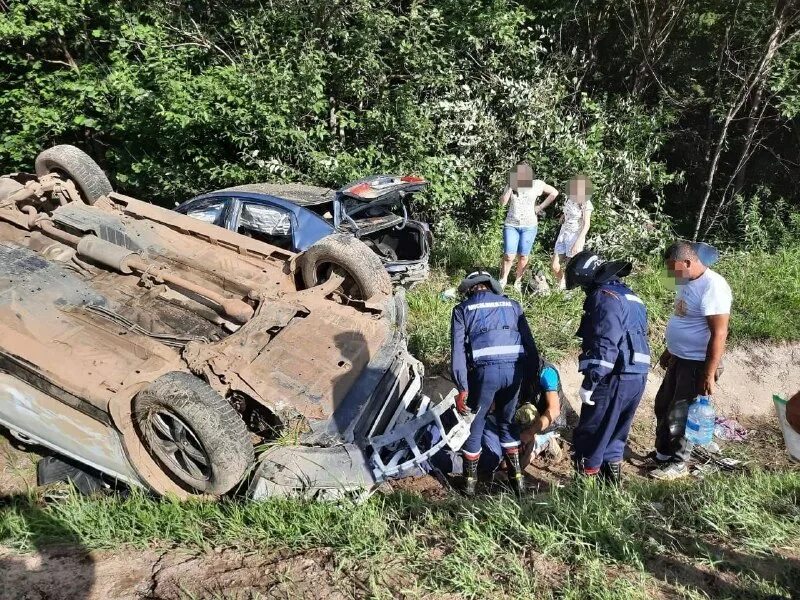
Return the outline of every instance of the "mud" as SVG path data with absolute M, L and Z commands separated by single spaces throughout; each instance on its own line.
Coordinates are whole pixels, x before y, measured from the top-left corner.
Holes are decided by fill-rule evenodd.
M 231 600 L 307 598 L 334 600 L 367 596 L 359 579 L 345 576 L 338 570 L 333 552 L 326 549 L 253 553 L 246 553 L 225 549 L 212 550 L 207 553 L 191 553 L 178 550 L 110 551 L 87 552 L 78 547 L 68 545 L 49 547 L 33 554 L 22 554 L 0 547 L 0 591 L 3 598 L 26 600 L 183 600 L 190 598 L 223 598 Z
M 79 201 L 77 193 L 57 198 L 59 187 L 43 185 L 49 175 L 17 183 L 20 201 L 13 193 L 0 201 L 0 366 L 8 381 L 0 394 L 15 400 L 0 404 L 0 421 L 63 454 L 77 458 L 123 481 L 143 484 L 159 493 L 227 492 L 227 484 L 212 489 L 192 488 L 188 477 L 148 457 L 132 421 L 132 405 L 137 394 L 170 372 L 189 372 L 207 383 L 220 397 L 216 417 L 233 405 L 256 438 L 273 424 L 300 424 L 302 432 L 323 432 L 308 444 L 361 443 L 367 420 L 395 398 L 385 398 L 375 386 L 391 387 L 390 376 L 383 377 L 383 356 L 395 355 L 397 364 L 410 361 L 387 274 L 378 262 L 377 271 L 387 280 L 386 293 L 375 293 L 365 302 L 350 302 L 332 293 L 342 283 L 333 281 L 305 290 L 298 269 L 298 255 L 166 209 L 111 192 L 100 194 L 90 206 Z M 37 406 L 22 406 L 33 393 L 55 398 L 44 419 Z M 237 415 L 232 413 L 219 434 L 241 440 Z M 99 427 L 70 426 L 74 414 L 99 422 Z M 107 461 L 102 457 L 124 453 L 129 459 Z M 237 448 L 242 457 L 253 449 Z
M 9 436 L 7 431 L 0 426 L 0 498 L 9 495 L 26 492 L 36 486 L 36 464 L 41 455 L 36 452 L 34 448 L 21 445 Z

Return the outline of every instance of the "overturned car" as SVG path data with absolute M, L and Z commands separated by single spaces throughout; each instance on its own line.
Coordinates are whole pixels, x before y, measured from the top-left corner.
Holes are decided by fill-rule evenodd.
M 353 489 L 368 489 L 387 479 L 414 473 L 418 464 L 445 445 L 460 447 L 469 427 L 455 411 L 452 395 L 435 404 L 421 393 L 422 366 L 406 351 L 404 296 L 393 295 L 386 273 L 369 248 L 350 236 L 343 243 L 351 254 L 363 253 L 365 264 L 374 263 L 385 283 L 357 300 L 343 292 L 343 277 L 335 272 L 308 288 L 300 270 L 302 255 L 114 192 L 102 171 L 85 153 L 71 146 L 56 146 L 38 155 L 35 174 L 14 174 L 0 178 L 0 424 L 26 442 L 39 444 L 117 480 L 162 494 L 215 496 L 239 490 L 256 497 L 297 493 L 327 495 Z M 442 443 L 423 452 L 415 442 L 432 426 L 441 430 Z
M 412 196 L 428 185 L 424 179 L 413 176 L 374 175 L 349 184 L 338 190 L 298 184 L 249 184 L 206 193 L 178 206 L 175 211 L 213 223 L 291 251 L 304 253 L 302 273 L 307 285 L 312 285 L 327 277 L 331 270 L 337 270 L 346 277 L 347 288 L 368 293 L 374 286 L 374 272 L 363 270 L 361 261 L 334 255 L 340 239 L 350 237 L 357 238 L 373 251 L 394 283 L 409 288 L 426 279 L 429 273 L 429 258 L 433 237 L 428 224 L 410 218 L 407 203 Z

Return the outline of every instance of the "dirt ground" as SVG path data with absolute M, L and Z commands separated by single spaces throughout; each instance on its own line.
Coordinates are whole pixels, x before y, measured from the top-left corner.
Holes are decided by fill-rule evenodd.
M 0 546 L 0 598 L 28 600 L 104 600 L 110 598 L 125 600 L 165 600 L 195 598 L 257 599 L 264 598 L 332 598 L 372 597 L 370 575 L 361 579 L 350 569 L 341 569 L 332 550 L 320 549 L 307 552 L 245 553 L 223 548 L 203 553 L 188 553 L 178 550 L 85 551 L 74 545 L 40 548 L 24 555 Z M 737 419 L 749 432 L 747 441 L 721 443 L 723 454 L 773 469 L 790 467 L 772 403 L 772 393 L 790 395 L 800 389 L 800 344 L 773 347 L 759 346 L 731 351 L 726 358 L 726 369 L 714 399 L 718 414 Z M 23 492 L 35 485 L 35 465 L 39 455 L 32 451 L 24 452 L 5 435 L 0 435 L 0 496 Z M 646 476 L 645 471 L 636 467 L 637 458 L 652 449 L 652 435 L 656 421 L 651 406 L 662 375 L 658 370 L 652 372 L 630 439 L 630 454 L 626 477 Z M 551 486 L 564 484 L 572 476 L 566 440 L 561 460 L 536 460 L 527 468 L 527 483 L 532 493 L 547 491 Z M 453 491 L 432 477 L 420 477 L 393 484 L 392 488 L 414 491 L 430 499 L 440 499 Z M 558 365 L 571 402 L 580 380 L 573 363 Z M 425 391 L 434 398 L 447 393 L 450 383 L 440 378 L 428 378 Z M 669 565 L 667 558 L 662 570 L 666 576 L 681 565 Z M 398 590 L 416 587 L 412 581 L 391 588 Z
M 224 598 L 230 600 L 301 598 L 336 600 L 366 595 L 365 582 L 343 575 L 337 570 L 332 552 L 324 549 L 302 552 L 248 553 L 220 549 L 206 553 L 189 553 L 178 550 L 106 551 L 87 552 L 79 547 L 67 546 L 45 548 L 34 554 L 20 555 L 0 547 L 0 597 L 7 599 L 30 600 L 185 600 L 193 598 Z

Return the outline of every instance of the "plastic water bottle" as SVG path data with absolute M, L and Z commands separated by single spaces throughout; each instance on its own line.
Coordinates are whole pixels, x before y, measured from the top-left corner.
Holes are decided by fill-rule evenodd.
M 685 436 L 688 441 L 694 444 L 704 446 L 712 443 L 716 415 L 709 396 L 698 396 L 696 400 L 689 408 L 686 425 Z

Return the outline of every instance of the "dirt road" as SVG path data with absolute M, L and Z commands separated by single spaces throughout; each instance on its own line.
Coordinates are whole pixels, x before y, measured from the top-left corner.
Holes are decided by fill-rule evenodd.
M 47 548 L 34 554 L 21 555 L 0 547 L 0 598 L 11 600 L 186 600 L 192 598 L 224 598 L 228 600 L 296 598 L 336 600 L 365 595 L 357 592 L 366 584 L 337 573 L 332 552 L 325 550 L 305 552 L 253 553 L 245 554 L 230 550 L 211 551 L 203 554 L 183 552 L 179 550 L 107 551 L 88 552 L 73 545 Z

